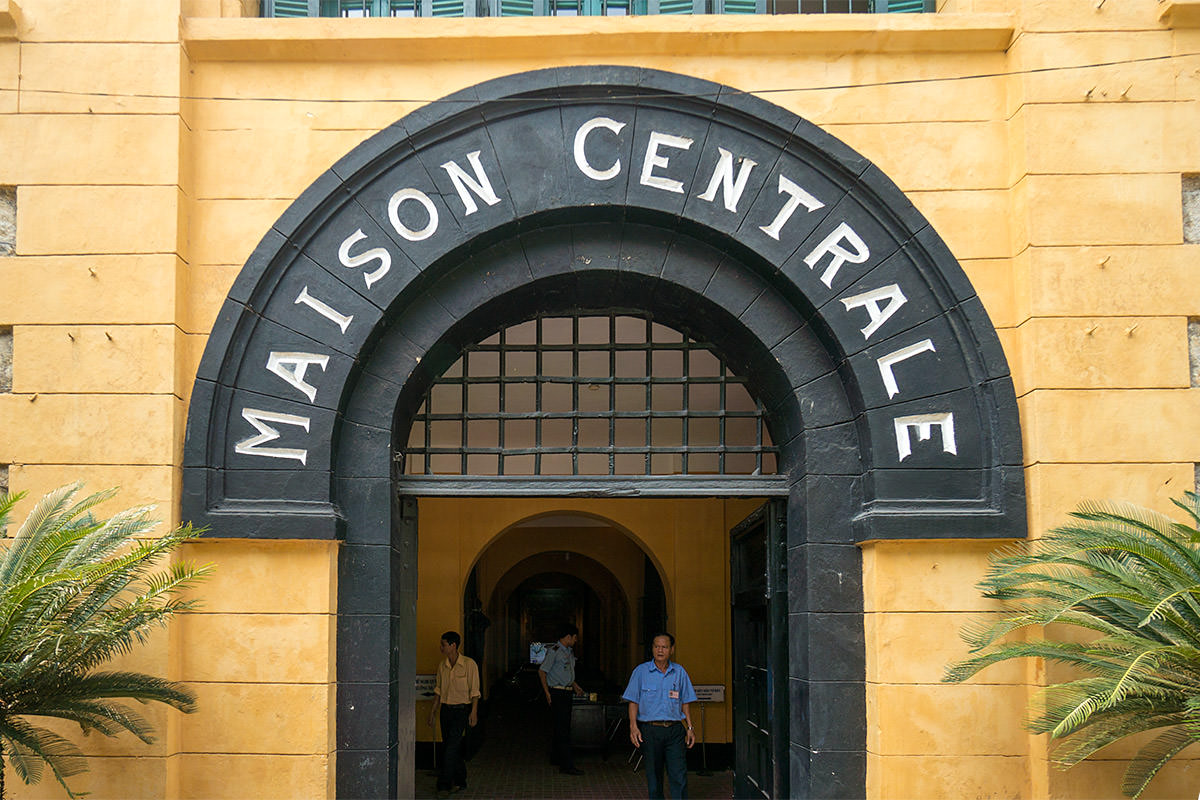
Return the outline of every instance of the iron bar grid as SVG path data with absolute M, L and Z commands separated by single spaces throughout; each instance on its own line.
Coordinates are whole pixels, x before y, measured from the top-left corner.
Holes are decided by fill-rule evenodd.
M 573 316 L 543 315 L 509 327 L 464 350 L 459 360 L 433 383 L 413 420 L 407 443 L 401 454 L 406 475 L 552 476 L 770 475 L 776 472 L 777 453 L 766 426 L 765 411 L 739 376 L 734 375 L 705 343 L 693 340 L 638 313 L 613 312 Z

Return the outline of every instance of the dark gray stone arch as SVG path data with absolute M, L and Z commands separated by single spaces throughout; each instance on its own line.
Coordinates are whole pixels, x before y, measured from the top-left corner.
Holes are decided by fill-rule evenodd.
M 406 580 L 415 567 L 415 543 L 403 535 L 410 507 L 396 496 L 391 453 L 406 403 L 474 334 L 487 335 L 516 307 L 634 307 L 705 334 L 769 406 L 788 491 L 792 791 L 798 796 L 854 796 L 863 792 L 865 729 L 860 583 L 829 586 L 828 574 L 859 574 L 857 542 L 870 538 L 1013 537 L 1025 533 L 1017 410 L 1005 360 L 986 314 L 954 258 L 903 195 L 871 164 L 807 122 L 734 90 L 676 75 L 636 69 L 591 67 L 524 74 L 484 84 L 417 111 L 357 148 L 313 184 L 268 232 L 240 275 L 215 325 L 193 391 L 185 453 L 183 514 L 218 536 L 344 538 L 339 567 L 338 790 L 340 796 L 396 796 L 411 773 L 407 743 L 413 740 L 410 634 L 416 601 Z M 610 119 L 583 136 L 582 165 L 573 150 L 581 125 Z M 739 194 L 732 181 L 753 160 Z

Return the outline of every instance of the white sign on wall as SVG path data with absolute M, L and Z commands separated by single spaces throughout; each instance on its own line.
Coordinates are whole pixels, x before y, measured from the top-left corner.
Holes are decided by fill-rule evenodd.
M 436 683 L 436 674 L 417 674 L 415 677 L 415 689 L 418 698 L 428 699 L 434 697 L 434 690 Z
M 697 702 L 713 702 L 718 703 L 725 702 L 726 689 L 725 685 L 715 684 L 717 685 L 694 685 L 693 687 L 697 696 Z

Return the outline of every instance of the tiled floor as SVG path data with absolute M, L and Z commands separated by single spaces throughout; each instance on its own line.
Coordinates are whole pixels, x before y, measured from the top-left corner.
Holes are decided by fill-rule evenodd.
M 623 730 L 619 733 L 620 741 L 613 741 L 607 760 L 601 752 L 582 750 L 576 752 L 576 765 L 585 772 L 580 777 L 560 774 L 548 761 L 549 740 L 547 734 L 548 716 L 538 704 L 504 704 L 497 702 L 491 707 L 483 726 L 482 744 L 467 764 L 468 788 L 452 796 L 458 800 L 515 798 L 583 798 L 594 799 L 643 798 L 647 797 L 644 770 L 635 771 L 627 759 L 632 749 Z M 727 800 L 732 797 L 732 773 L 718 770 L 706 776 L 693 771 L 688 774 L 688 795 L 696 800 Z M 431 769 L 418 769 L 415 784 L 418 798 L 435 798 L 436 778 Z

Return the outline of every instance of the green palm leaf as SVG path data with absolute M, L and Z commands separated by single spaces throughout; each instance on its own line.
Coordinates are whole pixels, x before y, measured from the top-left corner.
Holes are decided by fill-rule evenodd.
M 180 596 L 211 571 L 209 567 L 183 563 L 163 563 L 179 545 L 199 534 L 187 526 L 157 538 L 143 538 L 157 525 L 148 508 L 129 509 L 102 520 L 92 510 L 115 493 L 111 490 L 83 496 L 78 483 L 48 493 L 39 501 L 0 554 L 0 754 L 27 784 L 41 779 L 45 766 L 74 798 L 65 780 L 87 769 L 78 747 L 58 734 L 30 723 L 30 717 L 56 718 L 76 723 L 82 732 L 114 736 L 127 732 L 148 743 L 154 740 L 153 727 L 135 710 L 121 701 L 160 702 L 190 714 L 195 708 L 195 695 L 183 685 L 138 672 L 97 670 L 113 656 L 126 653 L 194 602 Z M 6 531 L 17 495 L 0 498 L 0 531 Z
M 6 760 L 11 764 L 19 777 L 27 783 L 34 783 L 40 780 L 44 766 L 49 766 L 53 775 L 72 798 L 77 797 L 65 782 L 66 778 L 87 771 L 86 761 L 77 746 L 57 734 L 44 728 L 37 727 L 21 719 L 12 718 L 0 723 L 0 740 L 5 743 Z
M 1128 765 L 1122 789 L 1127 796 L 1137 798 L 1165 763 L 1200 738 L 1200 527 L 1200 497 L 1191 492 L 1175 503 L 1190 519 L 1183 524 L 1159 513 L 1127 505 L 1086 503 L 1071 515 L 1073 519 L 1038 540 L 1006 546 L 995 552 L 980 587 L 984 595 L 1001 601 L 1009 613 L 976 620 L 962 629 L 972 655 L 947 667 L 944 681 L 964 681 L 995 663 L 1017 658 L 1035 658 L 1071 666 L 1081 677 L 1043 688 L 1026 723 L 1032 733 L 1046 733 L 1056 740 L 1054 762 L 1066 769 L 1130 735 L 1159 731 Z M 1082 641 L 1059 641 L 1045 637 L 1051 623 L 1090 632 Z

